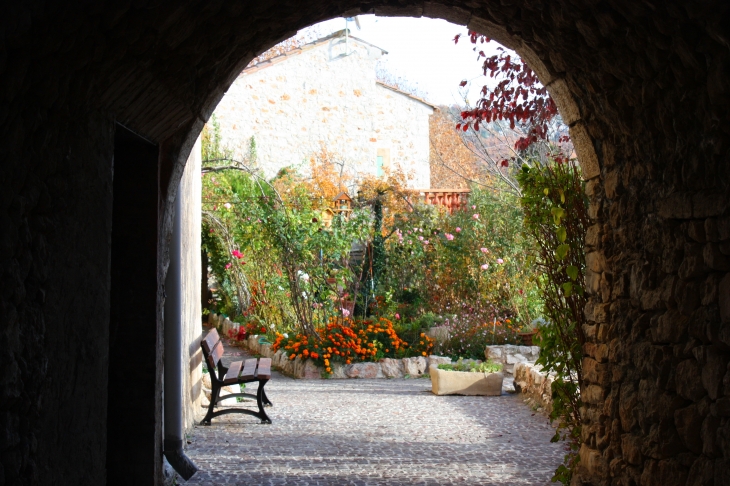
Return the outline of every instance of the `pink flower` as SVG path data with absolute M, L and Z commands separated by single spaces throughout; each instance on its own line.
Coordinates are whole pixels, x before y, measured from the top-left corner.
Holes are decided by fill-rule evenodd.
M 396 319 L 400 319 L 400 317 L 399 313 L 396 313 L 395 316 Z
M 487 248 L 484 247 L 480 248 L 480 250 L 482 253 L 487 253 L 490 251 Z
M 489 267 L 489 265 L 485 263 L 486 264 L 482 264 L 481 267 L 482 270 L 487 270 Z
M 228 263 L 225 265 L 225 269 L 229 269 L 232 265 L 231 263 Z
M 350 315 L 350 311 L 349 310 L 345 308 L 341 308 L 341 309 L 343 316 L 344 317 L 348 317 Z
M 418 238 L 421 242 L 422 240 L 423 242 L 424 238 L 423 236 L 419 236 Z
M 446 239 L 450 241 L 454 239 L 454 238 L 453 234 L 447 233 L 445 235 Z
M 428 245 L 429 244 L 429 240 L 424 240 L 423 243 L 424 245 Z
M 225 203 L 224 206 L 226 209 L 230 209 L 231 208 L 231 204 L 229 203 Z
M 461 228 L 459 227 L 458 227 L 454 230 L 458 233 L 461 232 Z
M 475 214 L 477 213 L 473 214 L 473 219 L 478 220 L 479 218 L 479 214 Z
M 502 264 L 504 263 L 503 259 L 499 258 L 496 260 L 498 264 Z
M 230 253 L 232 253 L 232 255 L 239 259 L 241 259 L 245 256 L 238 250 L 234 250 Z
M 472 205 L 472 209 L 475 210 L 476 209 L 476 205 Z

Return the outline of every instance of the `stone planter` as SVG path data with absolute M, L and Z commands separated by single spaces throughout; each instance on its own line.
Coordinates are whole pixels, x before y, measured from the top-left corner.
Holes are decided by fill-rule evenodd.
M 503 376 L 502 372 L 488 373 L 452 371 L 438 369 L 437 365 L 431 365 L 429 369 L 432 385 L 432 392 L 437 395 L 469 395 L 498 396 L 502 393 Z

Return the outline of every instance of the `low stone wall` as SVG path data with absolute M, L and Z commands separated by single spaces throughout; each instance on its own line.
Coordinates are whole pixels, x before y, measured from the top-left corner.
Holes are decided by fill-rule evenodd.
M 504 345 L 488 346 L 485 350 L 485 358 L 494 362 L 503 364 L 503 372 L 507 375 L 514 375 L 514 369 L 516 364 L 521 363 L 534 363 L 539 355 L 539 346 Z
M 552 402 L 551 385 L 553 381 L 552 377 L 542 372 L 540 366 L 533 363 L 520 362 L 513 365 L 514 377 L 514 385 L 515 391 L 526 395 L 527 401 L 530 405 L 537 409 L 541 409 L 549 414 L 552 410 Z

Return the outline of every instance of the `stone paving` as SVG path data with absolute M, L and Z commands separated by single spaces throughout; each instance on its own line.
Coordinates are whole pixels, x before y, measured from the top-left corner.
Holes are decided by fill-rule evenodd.
M 196 426 L 190 438 L 186 453 L 201 469 L 187 484 L 220 485 L 227 484 L 254 485 L 548 485 L 552 474 L 564 455 L 563 445 L 548 442 L 554 432 L 544 416 L 534 413 L 515 394 L 492 397 L 435 396 L 431 393 L 429 379 L 329 380 L 295 380 L 275 373 L 265 389 L 274 406 L 267 409 L 273 425 L 261 425 L 253 416 L 227 415 L 214 419 L 212 427 Z M 230 349 L 223 362 L 233 357 Z

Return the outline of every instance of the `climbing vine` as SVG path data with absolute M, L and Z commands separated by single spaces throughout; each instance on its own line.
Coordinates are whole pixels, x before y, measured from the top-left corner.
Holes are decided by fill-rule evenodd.
M 586 304 L 585 277 L 585 237 L 588 225 L 587 207 L 579 168 L 575 160 L 566 160 L 558 154 L 554 154 L 556 160 L 545 166 L 523 167 L 517 177 L 523 192 L 521 203 L 524 212 L 525 230 L 536 243 L 533 263 L 544 276 L 539 281 L 544 307 L 545 323 L 539 326 L 540 357 L 537 361 L 544 371 L 554 376 L 552 386 L 553 408 L 550 418 L 557 421 L 558 428 L 553 441 L 567 439 L 570 449 L 563 464 L 558 468 L 554 479 L 568 485 L 579 456 L 581 421 L 580 387 L 582 375 L 582 346 L 586 340 L 583 331 L 585 320 L 583 310 Z

